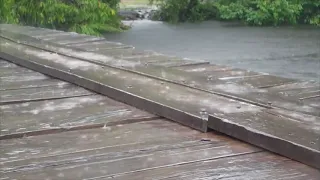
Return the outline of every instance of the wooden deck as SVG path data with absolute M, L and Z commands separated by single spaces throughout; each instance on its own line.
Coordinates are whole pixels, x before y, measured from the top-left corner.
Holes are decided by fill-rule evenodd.
M 4 60 L 0 60 L 0 111 L 1 115 L 0 154 L 0 179 L 163 179 L 319 179 L 320 171 L 316 169 L 215 132 L 202 133 L 163 118 L 135 108 L 140 108 L 202 131 L 212 128 L 231 136 L 298 160 L 317 168 L 319 164 L 319 121 L 319 84 L 312 82 L 302 82 L 292 79 L 282 78 L 254 72 L 209 64 L 201 61 L 192 61 L 174 57 L 170 57 L 152 52 L 142 52 L 134 50 L 131 46 L 110 42 L 100 38 L 43 29 L 5 25 L 1 25 L 1 35 L 6 37 L 1 39 L 1 53 L 16 57 L 23 57 L 28 59 L 25 64 L 21 60 L 15 62 L 49 75 L 66 80 L 62 81 L 16 65 Z M 48 67 L 63 71 L 58 74 L 51 69 L 41 68 L 44 63 Z M 104 91 L 105 85 L 122 91 Z M 53 54 L 62 64 L 48 60 Z M 98 76 L 93 76 L 87 67 L 97 67 L 94 72 Z M 19 42 L 13 48 L 9 45 L 18 38 Z M 91 83 L 91 79 L 101 83 L 101 87 Z M 108 95 L 114 99 L 94 93 L 91 90 Z M 67 80 L 90 90 L 66 82 Z M 208 116 L 203 118 L 203 107 Z M 81 77 L 80 81 L 69 74 Z M 41 64 L 38 68 L 30 63 Z M 160 102 L 161 106 L 155 106 L 155 102 Z M 296 154 L 303 150 L 305 154 Z M 25 41 L 31 46 L 24 46 Z
M 0 157 L 1 163 L 0 169 L 1 179 L 110 179 L 132 180 L 151 179 L 278 179 L 284 178 L 298 180 L 312 179 L 317 180 L 320 176 L 320 172 L 307 166 L 247 144 L 213 132 L 203 133 L 153 115 L 135 108 L 91 92 L 77 86 L 55 79 L 46 76 L 1 60 L 0 72 L 11 71 L 15 73 L 2 74 L 0 95 L 1 99 L 0 109 L 1 113 Z M 26 88 L 26 84 L 32 85 Z

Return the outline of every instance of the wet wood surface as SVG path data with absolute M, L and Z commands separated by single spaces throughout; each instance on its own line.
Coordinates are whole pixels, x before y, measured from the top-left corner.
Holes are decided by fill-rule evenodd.
M 1 99 L 0 112 L 2 116 L 0 138 L 0 156 L 1 164 L 0 173 L 2 179 L 71 179 L 75 177 L 82 179 L 221 179 L 320 179 L 320 172 L 310 167 L 241 142 L 211 132 L 201 133 L 155 116 L 119 102 L 67 83 L 0 60 L 1 85 L 0 90 Z M 12 54 L 17 57 L 24 57 L 38 64 L 48 62 L 48 67 L 54 67 L 67 73 L 57 77 L 77 84 L 77 79 L 68 75 L 75 74 L 79 77 L 90 77 L 96 82 L 100 82 L 153 101 L 160 102 L 160 106 L 154 106 L 146 101 L 139 101 L 110 91 L 107 95 L 153 113 L 159 114 L 192 127 L 195 122 L 206 122 L 207 116 L 213 116 L 246 127 L 246 134 L 238 135 L 238 129 L 226 129 L 213 125 L 209 117 L 209 127 L 237 138 L 316 167 L 319 160 L 319 104 L 317 84 L 276 77 L 254 72 L 173 57 L 150 52 L 137 51 L 128 46 L 118 43 L 112 43 L 103 39 L 77 34 L 70 36 L 65 32 L 19 26 L 11 31 L 18 34 L 22 43 L 31 40 L 22 34 L 36 38 L 29 43 L 50 49 L 52 53 L 39 55 L 29 53 L 36 50 L 31 47 L 25 48 L 19 42 Z M 306 152 L 297 155 L 297 149 L 280 148 L 290 141 L 305 147 Z M 285 142 L 280 144 L 259 137 L 266 134 L 275 137 L 279 137 Z M 86 88 L 105 94 L 102 87 L 95 84 L 87 84 Z M 1 45 L 2 51 L 6 51 L 11 42 L 4 40 Z M 14 25 L 0 25 L 0 30 L 10 30 Z M 65 60 L 56 66 L 54 60 Z M 251 130 L 255 130 L 253 136 L 247 137 Z M 27 56 L 20 51 L 23 49 L 29 52 Z M 310 157 L 310 152 L 316 152 L 315 156 Z M 86 71 L 94 69 L 90 76 Z M 120 74 L 114 68 L 122 69 Z M 150 88 L 158 91 L 150 93 Z M 204 128 L 205 123 L 197 126 Z M 79 85 L 85 82 L 82 78 Z M 39 44 L 40 39 L 44 40 Z
M 212 126 L 207 126 L 207 116 L 209 114 L 222 120 L 219 114 L 224 114 L 223 119 L 232 120 L 239 114 L 239 118 L 244 118 L 243 114 L 254 114 L 262 113 L 269 109 L 278 108 L 291 111 L 296 111 L 306 115 L 319 116 L 319 110 L 316 104 L 311 101 L 312 106 L 307 104 L 301 105 L 300 98 L 290 97 L 286 97 L 276 94 L 276 96 L 268 91 L 268 88 L 290 84 L 297 83 L 296 80 L 260 74 L 250 76 L 242 76 L 235 78 L 224 77 L 215 79 L 208 76 L 195 75 L 195 77 L 189 76 L 183 76 L 183 71 L 179 70 L 168 70 L 170 66 L 166 65 L 166 60 L 154 61 L 160 65 L 153 66 L 126 59 L 122 60 L 121 57 L 133 57 L 147 54 L 130 48 L 102 50 L 104 53 L 84 51 L 58 46 L 52 43 L 46 43 L 26 36 L 18 35 L 21 39 L 28 40 L 28 44 L 20 44 L 15 41 L 15 35 L 11 33 L 6 33 L 10 40 L 3 39 L 1 46 L 7 55 L 2 58 L 7 58 L 15 62 L 41 72 L 76 84 L 105 95 L 108 95 L 120 101 L 148 111 L 157 115 L 165 117 L 196 129 L 206 132 L 209 128 L 216 128 Z M 309 140 L 315 143 L 315 145 L 306 145 L 301 143 L 298 138 L 287 139 L 274 132 L 269 135 L 273 136 L 278 136 L 286 142 L 293 142 L 311 154 L 316 153 L 316 157 L 320 154 L 317 148 L 320 143 L 314 140 L 319 133 L 312 133 L 308 128 L 298 126 L 296 130 L 303 128 L 301 132 L 310 132 Z M 301 156 L 297 153 L 293 156 L 288 154 L 288 157 L 307 163 L 309 158 L 304 159 L 296 156 Z M 263 117 L 262 120 L 257 120 L 256 127 L 249 127 L 262 133 L 259 129 L 261 124 L 266 121 Z M 284 118 L 279 118 L 276 123 L 283 124 L 287 124 L 292 119 Z M 187 77 L 192 80 L 187 83 L 180 77 Z M 291 133 L 292 129 L 286 127 L 285 134 Z M 235 90 L 240 88 L 243 93 L 239 96 L 234 96 L 240 93 Z M 253 143 L 256 145 L 266 148 L 265 144 Z M 310 165 L 319 168 L 317 164 L 310 162 Z M 20 57 L 29 57 L 28 62 Z M 175 64 L 180 60 L 175 60 L 169 63 Z M 222 93 L 214 90 L 219 89 L 223 89 Z M 160 91 L 151 91 L 148 89 L 157 89 Z M 224 133 L 229 133 L 224 130 L 217 129 Z M 277 146 L 271 142 L 268 146 Z M 43 46 L 47 48 L 39 47 L 39 43 Z M 276 152 L 282 155 L 287 155 L 284 153 Z M 178 68 L 186 65 L 180 64 Z M 201 64 L 193 64 L 196 66 L 201 66 Z M 49 72 L 46 67 L 51 67 Z M 158 76 L 161 70 L 161 77 Z M 213 70 L 217 71 L 217 66 Z M 204 110 L 206 115 L 202 115 Z
M 4 90 L 0 91 L 0 105 L 21 102 L 26 102 L 44 100 L 55 99 L 59 99 L 67 97 L 76 97 L 81 96 L 92 95 L 93 93 L 86 90 L 77 86 L 69 84 L 68 84 L 61 86 L 57 86 L 54 88 L 50 86 L 36 88 L 38 87 L 32 88 L 19 89 L 9 90 Z
M 182 179 L 234 177 L 238 179 L 246 179 L 255 177 L 268 178 L 311 179 L 318 179 L 320 172 L 298 163 L 278 156 L 214 133 L 206 134 L 163 120 L 156 120 L 152 121 L 88 130 L 76 131 L 11 140 L 1 141 L 5 148 L 1 149 L 1 159 L 4 165 L 0 169 L 4 178 L 43 179 L 49 178 L 58 179 L 103 179 L 107 178 L 126 179 Z

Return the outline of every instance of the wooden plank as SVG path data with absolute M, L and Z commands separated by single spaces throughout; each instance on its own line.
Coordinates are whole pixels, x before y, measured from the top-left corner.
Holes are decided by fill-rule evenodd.
M 152 120 L 154 121 L 149 121 L 130 124 L 126 124 L 113 126 L 108 126 L 105 128 L 100 128 L 77 131 L 73 131 L 47 135 L 37 136 L 19 139 L 2 140 L 1 142 L 3 146 L 0 150 L 1 162 L 3 162 L 4 167 L 17 166 L 19 163 L 34 159 L 66 155 L 79 154 L 79 158 L 82 153 L 96 150 L 111 149 L 119 149 L 131 147 L 134 151 L 134 145 L 138 146 L 151 144 L 167 144 L 164 142 L 177 141 L 184 139 L 190 141 L 200 141 L 202 136 L 199 132 L 166 120 Z M 221 141 L 225 142 L 233 141 L 228 138 L 221 137 Z M 22 150 L 31 148 L 30 152 Z M 221 136 L 216 136 L 215 139 L 217 139 Z M 13 152 L 22 151 L 18 153 Z
M 106 49 L 95 51 L 98 53 L 111 57 L 118 58 L 123 59 L 121 58 L 131 57 L 135 57 L 146 56 L 154 54 L 153 52 L 145 51 L 141 51 L 134 49 L 129 48 L 127 49 Z
M 297 82 L 297 80 L 286 78 L 276 76 L 268 75 L 261 75 L 257 76 L 238 78 L 226 78 L 222 79 L 224 80 L 238 84 L 246 85 L 257 88 L 267 88 L 282 85 Z
M 210 65 L 208 63 L 208 66 L 212 66 L 212 71 L 209 71 L 206 67 L 205 69 L 206 64 L 202 67 L 188 68 L 185 70 L 182 68 L 178 68 L 178 69 L 186 71 L 186 72 L 194 74 L 198 76 L 206 76 L 211 79 L 218 79 L 222 80 L 231 79 L 236 79 L 246 77 L 257 76 L 262 74 L 250 71 L 239 69 L 230 69 L 223 67 L 219 70 L 219 68 L 215 66 L 210 64 Z M 225 70 L 220 70 L 222 69 L 227 69 Z
M 33 70 L 33 72 L 25 74 L 25 76 L 18 75 L 14 75 L 1 77 L 1 83 L 6 84 L 6 83 L 10 84 L 8 83 L 20 82 L 36 80 L 42 80 L 49 79 L 49 77 L 37 72 L 34 72 Z
M 28 73 L 22 76 L 18 74 L 14 74 L 10 76 L 5 76 L 0 78 L 1 79 L 0 84 L 0 90 L 10 90 L 19 89 L 34 88 L 39 87 L 58 86 L 63 86 L 68 83 L 55 79 L 53 79 L 40 73 L 32 72 L 33 73 Z
M 6 61 L 1 60 L 0 63 L 1 61 L 0 66 L 1 69 L 12 68 L 17 68 L 18 66 L 14 64 L 10 63 Z
M 87 51 L 96 51 L 108 49 L 114 49 L 133 48 L 132 46 L 125 45 L 121 43 L 117 43 L 108 41 L 107 40 L 103 40 L 101 41 L 91 42 L 87 42 L 74 44 L 68 45 L 68 46 L 81 49 Z
M 76 127 L 97 126 L 101 126 L 119 121 L 125 122 L 127 119 L 129 123 L 133 119 L 139 120 L 142 119 L 149 119 L 155 117 L 155 116 L 132 107 L 99 95 L 92 96 L 87 96 L 55 100 L 23 103 L 17 104 L 4 105 L 0 106 L 0 110 L 2 111 L 2 116 L 3 120 L 1 126 L 2 127 L 1 132 L 0 139 L 16 137 L 22 137 L 23 135 L 36 134 L 40 134 L 43 132 L 50 132 L 53 130 L 65 129 L 67 130 Z
M 175 69 L 176 69 L 192 73 L 200 74 L 199 73 L 203 74 L 207 76 L 214 72 L 225 71 L 233 70 L 233 68 L 221 65 L 212 65 L 214 64 L 204 65 L 203 64 L 201 65 L 186 66 L 180 67 L 175 67 Z
M 133 57 L 123 57 L 124 60 L 127 60 L 137 62 L 144 64 L 152 63 L 156 62 L 160 62 L 172 60 L 181 60 L 181 58 L 172 56 L 168 56 L 160 54 L 155 53 L 153 54 L 150 53 L 149 55 Z
M 18 75 L 18 74 L 22 76 L 25 74 L 33 72 L 34 71 L 25 68 L 19 67 L 6 67 L 4 68 L 0 67 L 0 77 L 2 77 L 14 75 Z
M 187 66 L 192 65 L 205 64 L 209 64 L 209 62 L 203 61 L 197 61 L 185 60 L 181 59 L 183 60 L 172 60 L 157 62 L 152 62 L 147 64 L 149 65 L 165 67 L 174 67 Z
M 7 31 L 18 33 L 20 33 L 32 30 L 37 31 L 35 30 L 42 31 L 44 30 L 40 28 L 36 28 L 28 26 L 21 26 L 14 24 L 0 24 L 0 29 L 1 31 L 0 31 L 2 34 L 2 31 Z
M 79 36 L 75 35 L 77 36 L 69 36 L 62 38 L 51 39 L 48 41 L 55 43 L 63 45 L 67 45 L 87 42 L 91 42 L 103 40 L 103 38 L 91 36 Z
M 31 35 L 32 37 L 37 38 L 43 40 L 50 38 L 58 37 L 59 36 L 70 36 L 70 33 L 75 34 L 77 33 L 70 32 L 56 31 L 52 31 L 51 33 L 41 34 L 35 34 Z
M 320 123 L 319 125 L 320 119 L 319 117 L 312 116 L 308 118 L 306 115 L 288 111 L 287 113 L 295 113 L 290 118 L 274 112 L 274 110 L 265 110 L 264 112 L 252 113 L 234 113 L 233 116 L 228 117 L 222 114 L 216 114 L 209 117 L 208 126 L 213 129 L 239 139 L 271 151 L 296 160 L 316 168 L 320 168 Z M 294 116 L 298 117 L 297 119 L 293 119 Z
M 45 137 L 40 137 L 29 138 L 22 148 L 29 147 L 33 147 L 29 151 L 18 153 L 19 158 L 24 157 L 32 151 L 36 151 L 35 158 L 20 159 L 16 158 L 15 152 L 19 151 L 19 146 L 17 141 L 8 141 L 3 143 L 14 145 L 6 147 L 3 154 L 10 155 L 5 159 L 18 159 L 4 162 L 3 173 L 5 177 L 15 178 L 19 176 L 25 179 L 43 179 L 48 178 L 63 179 L 78 178 L 82 179 L 142 170 L 148 168 L 153 169 L 168 166 L 172 166 L 180 163 L 200 161 L 236 155 L 252 153 L 260 151 L 259 149 L 224 138 L 214 135 L 202 135 L 187 128 L 184 128 L 173 123 L 161 121 L 153 121 L 141 123 L 125 125 L 120 127 L 110 127 L 110 130 L 99 129 L 88 131 L 79 131 L 52 135 Z M 44 154 L 50 148 L 50 153 L 59 152 L 54 155 Z M 43 146 L 45 141 L 49 141 L 51 148 L 47 146 Z M 211 141 L 201 141 L 202 137 L 207 137 Z M 174 129 L 179 129 L 180 134 Z M 127 141 L 128 137 L 132 141 Z M 63 173 L 63 177 L 58 176 Z M 156 131 L 160 133 L 153 133 Z M 89 169 L 84 171 L 82 169 Z
M 267 89 L 273 92 L 288 92 L 286 93 L 290 94 L 290 92 L 300 92 L 305 90 L 306 89 L 310 88 L 319 87 L 319 83 L 317 82 L 309 81 L 305 81 L 303 82 L 299 82 L 287 84 L 279 86 L 277 86 L 269 88 Z
M 300 102 L 304 105 L 305 105 L 317 108 L 320 108 L 320 97 L 317 96 L 317 97 L 305 99 Z M 318 116 L 320 116 L 320 110 L 318 113 Z
M 282 86 L 277 88 L 270 88 L 269 91 L 275 93 L 279 94 L 282 96 L 294 98 L 299 99 L 307 99 L 311 97 L 318 96 L 320 95 L 320 87 L 319 83 L 313 82 L 301 82 L 299 83 L 295 83 L 292 85 L 291 86 L 285 85 Z
M 190 73 L 197 76 L 203 76 L 207 77 L 211 79 L 217 79 L 224 80 L 228 81 L 229 80 L 245 78 L 249 77 L 249 78 L 262 75 L 264 74 L 260 73 L 259 73 L 247 70 L 240 69 L 228 67 L 227 66 L 219 65 L 207 64 L 209 65 L 204 64 L 206 65 L 198 65 L 182 67 L 178 67 L 174 68 L 176 69 Z
M 26 35 L 31 36 L 35 36 L 35 37 L 43 35 L 54 34 L 59 34 L 64 32 L 62 31 L 55 30 L 42 28 L 37 27 L 39 28 L 28 26 L 21 26 L 14 24 L 0 24 L 0 29 L 1 29 L 0 33 L 2 34 L 5 32 L 3 31 L 8 31 L 12 32 Z
M 230 179 L 245 180 L 252 179 L 256 180 L 277 179 L 304 180 L 306 179 L 311 180 L 318 180 L 320 176 L 320 172 L 307 166 L 267 152 L 260 152 L 262 153 L 257 153 L 239 156 L 235 156 L 223 158 L 219 158 L 202 162 L 188 163 L 173 166 L 132 172 L 96 178 L 106 179 L 111 178 L 115 180 L 142 180 L 140 179 L 149 180 L 155 179 L 172 180 L 183 180 L 206 179 Z
M 66 86 L 55 86 L 35 88 L 8 90 L 0 91 L 0 105 L 11 103 L 19 103 L 31 101 L 47 100 L 54 99 L 58 99 L 70 97 L 76 97 L 83 96 L 92 95 L 93 93 L 80 87 L 69 84 L 64 85 Z
M 78 38 L 85 38 L 89 37 L 87 35 L 83 35 L 75 33 L 66 32 L 62 32 L 60 33 L 49 34 L 43 35 L 34 35 L 31 37 L 35 37 L 42 40 L 47 41 L 58 41 L 71 39 Z

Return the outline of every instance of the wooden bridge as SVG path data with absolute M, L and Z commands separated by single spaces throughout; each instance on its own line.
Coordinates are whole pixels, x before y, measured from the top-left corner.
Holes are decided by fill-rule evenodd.
M 320 89 L 318 82 L 306 82 L 212 64 L 163 55 L 155 52 L 137 51 L 131 46 L 108 41 L 103 38 L 45 29 L 2 24 L 0 42 L 0 75 L 0 111 L 1 115 L 0 144 L 0 179 L 138 179 L 285 179 L 318 180 L 320 176 Z

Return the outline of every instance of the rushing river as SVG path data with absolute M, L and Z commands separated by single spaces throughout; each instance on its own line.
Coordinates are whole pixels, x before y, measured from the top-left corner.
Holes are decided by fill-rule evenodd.
M 248 27 L 232 23 L 211 21 L 198 24 L 187 24 L 171 25 L 166 23 L 144 20 L 132 22 L 133 28 L 127 32 L 114 34 L 105 34 L 106 38 L 110 40 L 132 45 L 138 49 L 149 50 L 153 50 L 161 53 L 194 59 L 200 59 L 207 60 L 215 64 L 220 64 L 225 65 L 283 76 L 308 80 L 315 80 L 320 82 L 320 28 L 312 27 Z

